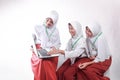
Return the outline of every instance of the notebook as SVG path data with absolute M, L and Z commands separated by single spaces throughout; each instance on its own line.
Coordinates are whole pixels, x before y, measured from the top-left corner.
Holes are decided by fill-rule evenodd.
M 33 44 L 32 47 L 34 51 L 37 55 L 39 58 L 49 58 L 59 56 L 59 54 L 50 54 L 52 55 L 46 54 L 49 52 L 45 49 L 43 49 L 37 50 L 35 44 L 35 40 L 33 36 L 32 37 Z

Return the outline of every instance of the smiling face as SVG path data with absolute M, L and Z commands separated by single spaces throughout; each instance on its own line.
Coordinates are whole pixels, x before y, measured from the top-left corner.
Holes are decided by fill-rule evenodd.
M 70 23 L 68 24 L 69 30 L 69 31 L 72 37 L 75 36 L 76 32 L 72 25 Z
M 89 39 L 90 38 L 94 35 L 93 34 L 89 28 L 88 27 L 87 25 L 86 27 L 86 31 L 85 29 L 86 35 Z
M 53 26 L 53 20 L 51 18 L 47 18 L 46 21 L 46 27 L 48 27 L 48 28 Z

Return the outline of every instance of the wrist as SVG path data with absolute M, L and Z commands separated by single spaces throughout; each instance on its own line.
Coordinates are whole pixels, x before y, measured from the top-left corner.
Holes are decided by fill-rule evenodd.
M 58 50 L 59 53 L 64 54 L 64 50 Z
M 88 63 L 90 64 L 89 65 L 94 63 L 96 62 L 92 61 Z

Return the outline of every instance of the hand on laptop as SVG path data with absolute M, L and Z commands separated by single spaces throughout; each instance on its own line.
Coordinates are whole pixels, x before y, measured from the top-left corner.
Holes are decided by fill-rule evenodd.
M 52 47 L 50 51 L 49 50 L 48 54 L 56 54 L 58 50 L 54 47 Z

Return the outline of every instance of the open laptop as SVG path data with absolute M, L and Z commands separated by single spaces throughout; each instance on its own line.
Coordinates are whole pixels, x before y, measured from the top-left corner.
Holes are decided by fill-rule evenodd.
M 33 46 L 32 47 L 34 51 L 37 55 L 39 58 L 49 58 L 59 56 L 61 54 L 54 54 L 50 55 L 46 53 L 48 53 L 48 51 L 44 49 L 37 50 L 35 45 L 35 41 L 33 37 L 32 36 L 33 41 L 32 39 L 33 43 Z

